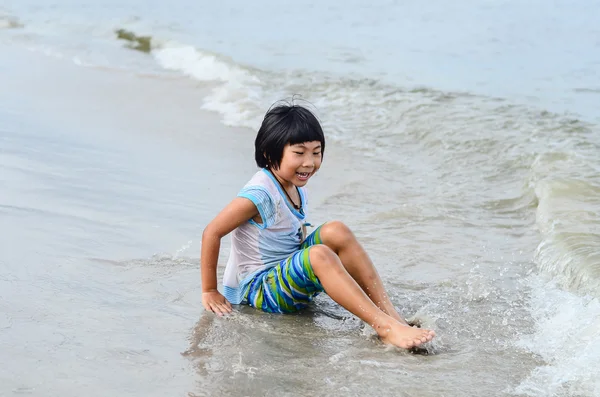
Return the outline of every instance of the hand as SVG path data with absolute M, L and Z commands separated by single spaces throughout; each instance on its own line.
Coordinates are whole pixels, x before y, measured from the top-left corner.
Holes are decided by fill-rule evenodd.
M 221 293 L 216 290 L 204 292 L 202 294 L 202 302 L 204 307 L 207 311 L 211 311 L 220 316 L 227 314 L 232 312 L 232 307 L 230 303 Z

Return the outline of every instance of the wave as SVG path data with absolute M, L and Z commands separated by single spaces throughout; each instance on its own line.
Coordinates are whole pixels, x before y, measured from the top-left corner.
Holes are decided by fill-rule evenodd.
M 217 54 L 199 50 L 192 46 L 171 42 L 160 46 L 152 51 L 152 55 L 163 68 L 179 72 L 197 81 L 208 83 L 217 83 L 213 88 L 212 93 L 205 97 L 202 108 L 206 110 L 214 111 L 221 114 L 224 125 L 254 128 L 259 125 L 265 102 L 264 81 L 259 71 L 243 67 L 222 56 Z
M 316 112 L 328 115 L 322 121 L 328 128 L 329 135 L 336 138 L 356 132 L 362 134 L 367 127 L 372 134 L 385 133 L 409 112 L 414 110 L 421 113 L 428 105 L 443 106 L 457 99 L 473 98 L 471 94 L 442 92 L 425 87 L 402 88 L 373 79 L 360 77 L 343 77 L 323 72 L 314 73 L 300 70 L 268 71 L 240 64 L 226 56 L 173 40 L 159 39 L 151 35 L 138 35 L 135 31 L 119 28 L 114 32 L 118 40 L 126 41 L 128 48 L 151 54 L 162 68 L 181 73 L 196 81 L 212 84 L 212 94 L 204 99 L 203 108 L 221 114 L 224 125 L 256 129 L 260 123 L 265 111 L 276 101 L 297 96 L 313 107 Z
M 454 123 L 468 123 L 476 128 L 497 131 L 510 135 L 513 143 L 519 143 L 514 138 L 520 138 L 522 129 L 527 128 L 543 133 L 553 129 L 567 127 L 571 129 L 582 127 L 579 120 L 508 103 L 505 99 L 475 95 L 468 92 L 453 92 L 441 91 L 428 87 L 409 85 L 403 87 L 372 78 L 350 75 L 341 76 L 322 71 L 289 70 L 264 70 L 239 63 L 226 56 L 174 40 L 160 38 L 153 34 L 140 34 L 129 29 L 119 28 L 113 31 L 117 39 L 125 41 L 128 48 L 150 54 L 162 68 L 180 73 L 202 83 L 212 83 L 213 93 L 204 100 L 204 108 L 221 114 L 226 125 L 255 128 L 259 125 L 265 112 L 276 100 L 286 99 L 298 94 L 326 117 L 322 121 L 329 127 L 328 132 L 336 137 L 348 135 L 353 138 L 362 136 L 367 128 L 370 135 L 379 138 L 396 132 L 409 123 L 434 124 L 439 128 Z M 472 128 L 467 128 L 466 137 L 457 144 L 494 145 L 497 139 L 473 140 Z M 430 145 L 444 144 L 448 135 L 439 134 L 432 138 Z M 454 128 L 446 132 L 452 135 L 462 132 Z M 427 141 L 427 135 L 415 137 Z
M 600 172 L 592 159 L 582 151 L 574 152 L 551 152 L 538 156 L 532 167 L 536 179 L 533 186 L 538 202 L 536 213 L 536 222 L 543 239 L 535 251 L 535 262 L 542 271 L 553 276 L 565 287 L 584 293 L 591 293 L 600 297 Z M 590 151 L 589 156 L 593 156 L 600 148 Z
M 321 71 L 312 72 L 301 70 L 268 71 L 241 64 L 226 56 L 172 40 L 158 41 L 152 36 L 143 36 L 148 42 L 150 53 L 162 68 L 183 74 L 198 82 L 210 84 L 213 92 L 204 99 L 202 108 L 221 114 L 224 125 L 255 129 L 259 126 L 265 111 L 278 100 L 291 98 L 297 95 L 316 111 L 331 138 L 345 141 L 350 144 L 358 139 L 361 150 L 368 155 L 381 155 L 383 148 L 390 148 L 396 145 L 396 137 L 403 134 L 411 141 L 418 141 L 428 148 L 456 153 L 456 160 L 464 159 L 464 153 L 477 153 L 491 157 L 497 154 L 519 155 L 524 146 L 536 147 L 540 139 L 547 139 L 548 133 L 578 133 L 587 131 L 590 127 L 576 118 L 512 104 L 502 98 L 480 96 L 467 92 L 448 92 L 420 86 L 403 87 L 368 77 L 347 75 L 341 76 Z M 519 158 L 517 167 L 529 167 L 530 159 Z M 139 43 L 140 37 L 132 33 L 130 43 Z M 531 135 L 523 142 L 523 133 L 531 131 Z M 363 139 L 367 130 L 370 138 L 367 142 Z
M 533 353 L 542 358 L 546 364 L 534 369 L 513 391 L 516 395 L 537 396 L 565 396 L 600 396 L 600 303 L 598 299 L 590 296 L 580 296 L 561 289 L 552 281 L 548 282 L 539 277 L 530 277 L 526 282 L 531 288 L 529 304 L 532 315 L 535 320 L 535 328 L 533 333 L 520 338 L 515 345 Z

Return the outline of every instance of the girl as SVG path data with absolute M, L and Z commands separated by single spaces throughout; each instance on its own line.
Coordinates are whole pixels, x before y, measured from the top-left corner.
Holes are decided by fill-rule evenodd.
M 325 139 L 319 122 L 309 110 L 297 105 L 279 105 L 269 110 L 265 116 L 255 141 L 255 160 L 260 170 L 249 181 L 234 200 L 221 211 L 207 226 L 203 232 L 201 254 L 202 300 L 204 308 L 219 315 L 231 313 L 233 304 L 246 304 L 267 312 L 288 313 L 303 309 L 319 292 L 324 291 L 335 301 L 374 328 L 383 342 L 408 349 L 430 341 L 435 335 L 434 331 L 410 327 L 396 311 L 384 289 L 383 284 L 372 262 L 353 234 L 343 223 L 336 221 L 325 223 L 306 238 L 305 223 L 307 200 L 304 186 L 321 166 L 325 147 Z M 218 291 L 216 271 L 221 238 L 232 232 L 231 252 L 223 278 L 224 296 Z

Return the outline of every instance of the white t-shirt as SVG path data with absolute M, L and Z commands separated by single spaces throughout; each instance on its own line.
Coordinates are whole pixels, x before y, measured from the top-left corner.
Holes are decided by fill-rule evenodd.
M 296 210 L 286 197 L 281 186 L 270 171 L 266 169 L 261 169 L 250 180 L 238 194 L 238 196 L 250 199 L 256 206 L 263 222 L 259 224 L 252 219 L 238 227 L 232 232 L 232 241 L 230 254 L 223 278 L 224 296 L 233 304 L 241 303 L 245 286 L 249 283 L 256 274 L 270 267 L 277 265 L 282 260 L 286 259 L 299 249 L 304 237 L 303 231 L 306 215 L 306 192 L 304 188 L 298 188 L 301 201 L 301 210 Z

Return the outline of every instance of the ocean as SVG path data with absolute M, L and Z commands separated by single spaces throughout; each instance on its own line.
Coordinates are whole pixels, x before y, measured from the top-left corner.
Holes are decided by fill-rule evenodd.
M 0 4 L 0 362 L 0 395 L 88 396 L 333 396 L 600 396 L 600 111 L 600 2 L 497 0 L 417 3 L 397 1 L 214 2 L 182 0 L 167 2 L 132 0 L 3 0 Z M 380 344 L 370 328 L 322 294 L 311 308 L 297 315 L 271 315 L 242 307 L 223 319 L 204 312 L 201 302 L 199 256 L 202 229 L 254 174 L 253 142 L 264 113 L 275 101 L 292 98 L 312 108 L 322 122 L 328 143 L 323 166 L 309 184 L 309 222 L 316 224 L 338 218 L 351 228 L 372 257 L 396 307 L 403 315 L 437 331 L 425 354 L 413 354 Z M 228 254 L 229 240 L 225 238 L 219 259 L 221 273 Z

